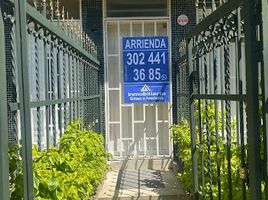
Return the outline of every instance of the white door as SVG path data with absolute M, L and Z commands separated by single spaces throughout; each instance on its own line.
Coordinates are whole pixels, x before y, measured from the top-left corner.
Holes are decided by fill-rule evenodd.
M 170 138 L 171 114 L 171 103 L 129 104 L 124 104 L 123 93 L 123 68 L 122 64 L 123 60 L 122 55 L 122 37 L 147 36 L 168 36 L 168 20 L 123 20 L 113 21 L 105 20 L 105 56 L 106 98 L 106 144 L 109 152 L 113 154 L 114 157 L 121 156 L 143 156 L 141 157 L 150 156 L 170 156 L 172 151 L 172 143 Z

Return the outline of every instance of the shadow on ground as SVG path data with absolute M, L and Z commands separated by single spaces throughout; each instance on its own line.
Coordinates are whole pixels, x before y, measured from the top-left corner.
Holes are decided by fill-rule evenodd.
M 93 199 L 106 200 L 174 200 L 185 200 L 190 199 L 183 190 L 182 187 L 176 178 L 176 174 L 173 170 L 173 163 L 171 159 L 131 159 L 127 158 L 120 161 L 115 161 L 111 162 L 112 169 L 107 174 L 106 179 L 100 188 L 95 198 Z

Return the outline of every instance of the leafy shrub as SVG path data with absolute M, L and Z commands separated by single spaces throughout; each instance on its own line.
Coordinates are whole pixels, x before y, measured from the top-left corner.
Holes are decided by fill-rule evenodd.
M 9 164 L 10 190 L 11 197 L 10 199 L 18 200 L 23 198 L 23 180 L 22 167 L 21 152 L 20 153 L 21 149 L 19 146 L 20 145 L 11 145 L 9 148 Z
M 201 105 L 202 119 L 202 127 L 208 126 L 211 135 L 210 140 L 210 156 L 208 150 L 207 134 L 202 132 L 203 144 L 201 144 L 198 130 L 196 130 L 198 171 L 199 191 L 201 197 L 204 190 L 204 199 L 210 199 L 210 185 L 209 172 L 211 168 L 212 180 L 212 197 L 216 199 L 218 196 L 218 182 L 220 178 L 221 194 L 221 199 L 228 199 L 228 193 L 229 189 L 228 184 L 228 168 L 227 170 L 228 162 L 226 156 L 226 152 L 227 146 L 226 141 L 219 136 L 218 140 L 218 145 L 216 145 L 215 111 L 215 106 L 211 103 L 208 107 L 208 124 L 206 124 L 205 111 Z M 193 187 L 192 180 L 192 165 L 191 146 L 190 127 L 187 120 L 183 120 L 180 124 L 173 126 L 172 130 L 173 134 L 173 141 L 178 147 L 177 157 L 183 162 L 183 170 L 178 173 L 178 178 L 182 183 L 187 191 L 191 194 L 193 194 L 192 187 Z M 235 132 L 233 132 L 231 150 L 231 164 L 233 199 L 239 200 L 243 198 L 242 183 L 241 174 L 245 174 L 241 170 L 241 146 L 236 144 Z M 202 164 L 203 163 L 204 186 L 202 189 Z M 220 117 L 221 115 L 219 112 L 219 122 L 218 126 L 220 131 L 222 126 Z M 220 177 L 217 177 L 217 170 L 220 169 Z M 209 160 L 211 160 L 211 164 L 209 167 Z M 233 122 L 231 126 L 235 126 Z M 247 181 L 247 177 L 245 177 L 245 181 Z M 247 196 L 248 194 L 248 187 L 247 189 Z
M 54 147 L 47 151 L 38 151 L 36 147 L 33 148 L 34 187 L 35 199 L 47 199 L 58 200 L 62 199 L 67 200 L 74 200 L 87 199 L 95 193 L 97 187 L 102 180 L 108 167 L 107 162 L 107 158 L 108 154 L 105 152 L 103 136 L 93 132 L 89 129 L 83 129 L 80 120 L 72 123 L 66 128 L 66 132 L 60 140 L 58 147 Z M 22 199 L 23 192 L 22 191 L 22 177 L 21 166 L 15 177 L 11 177 L 13 188 L 11 192 L 11 199 Z M 13 166 L 14 163 L 19 163 L 21 165 L 21 158 L 16 157 L 16 153 L 13 154 L 12 146 L 10 153 L 11 166 L 18 169 L 17 166 Z

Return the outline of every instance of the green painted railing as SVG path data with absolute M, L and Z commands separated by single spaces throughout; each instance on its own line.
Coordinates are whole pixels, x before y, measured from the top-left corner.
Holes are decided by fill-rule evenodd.
M 268 87 L 267 52 L 268 1 L 256 0 L 238 0 L 216 1 L 201 0 L 196 2 L 197 19 L 198 23 L 187 35 L 180 45 L 180 60 L 178 65 L 177 76 L 178 105 L 179 114 L 178 119 L 186 118 L 190 121 L 191 133 L 191 139 L 193 182 L 193 194 L 195 199 L 267 199 L 268 195 L 268 167 L 268 146 L 267 93 Z M 238 155 L 239 160 L 234 160 L 234 155 Z M 188 109 L 182 107 L 189 104 Z
M 98 132 L 100 128 L 100 114 L 99 67 L 96 45 L 83 31 L 79 24 L 69 17 L 64 8 L 59 6 L 59 1 L 48 1 L 4 0 L 0 0 L 0 44 L 1 48 L 0 55 L 0 83 L 1 87 L 0 96 L 0 127 L 1 131 L 0 138 L 0 199 L 9 199 L 8 144 L 21 142 L 22 147 L 24 199 L 30 200 L 34 198 L 32 163 L 32 148 L 35 143 L 41 151 L 52 146 L 56 146 L 68 122 L 79 118 L 84 121 L 85 126 L 90 125 Z

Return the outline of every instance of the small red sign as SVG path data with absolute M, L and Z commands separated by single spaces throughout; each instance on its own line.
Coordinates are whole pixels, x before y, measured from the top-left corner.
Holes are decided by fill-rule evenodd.
M 177 22 L 178 24 L 182 26 L 184 26 L 188 24 L 189 20 L 187 16 L 183 14 L 179 16 L 178 15 Z

